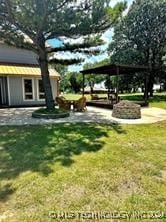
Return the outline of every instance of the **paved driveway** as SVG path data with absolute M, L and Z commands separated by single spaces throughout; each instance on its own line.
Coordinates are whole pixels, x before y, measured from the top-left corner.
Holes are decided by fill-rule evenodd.
M 0 125 L 26 125 L 43 124 L 54 123 L 69 122 L 73 123 L 78 122 L 86 122 L 105 123 L 111 123 L 132 124 L 153 123 L 160 121 L 165 120 L 166 120 L 166 111 L 165 109 L 155 108 L 143 108 L 141 109 L 142 117 L 141 119 L 133 120 L 126 120 L 114 118 L 112 116 L 112 111 L 107 109 L 98 108 L 92 107 L 88 107 L 86 112 L 81 113 L 77 112 L 71 112 L 70 117 L 52 120 L 31 118 L 31 115 L 33 111 L 38 108 L 10 108 L 0 109 Z

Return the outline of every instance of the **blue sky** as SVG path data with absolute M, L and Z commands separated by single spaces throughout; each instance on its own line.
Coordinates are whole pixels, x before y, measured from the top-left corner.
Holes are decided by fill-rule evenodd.
M 68 70 L 72 72 L 73 71 L 79 71 L 84 67 L 82 66 L 86 63 L 92 63 L 100 61 L 108 57 L 108 56 L 107 52 L 105 52 L 97 56 L 91 56 L 90 58 L 86 57 L 85 61 L 80 65 L 73 65 L 69 66 Z M 113 29 L 109 30 L 108 30 L 102 35 L 102 39 L 105 41 L 105 45 L 104 45 L 101 47 L 103 51 L 106 50 L 106 49 L 108 45 L 111 41 L 113 34 Z M 50 44 L 57 47 L 58 46 L 62 45 L 62 42 L 56 39 L 49 41 L 49 45 Z M 112 7 L 117 3 L 123 0 L 111 0 L 110 4 Z M 133 1 L 134 0 L 126 0 L 128 5 L 128 7 L 129 9 L 129 7 Z M 61 56 L 66 56 L 62 54 Z M 128 8 L 126 11 L 125 13 L 127 12 Z M 71 55 L 67 55 L 67 57 L 69 56 Z

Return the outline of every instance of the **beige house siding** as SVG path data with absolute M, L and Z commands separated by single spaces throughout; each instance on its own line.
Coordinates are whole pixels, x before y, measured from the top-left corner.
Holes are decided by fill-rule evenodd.
M 0 97 L 0 106 L 26 106 L 41 105 L 45 104 L 45 100 L 38 100 L 38 89 L 37 85 L 38 81 L 41 77 L 41 71 L 39 67 L 38 60 L 38 56 L 33 52 L 29 50 L 20 49 L 0 42 L 0 76 L 1 86 L 0 88 L 1 92 Z M 24 78 L 30 79 L 29 78 L 33 79 L 34 85 L 34 100 L 24 100 L 24 96 L 23 81 Z M 58 87 L 58 80 L 60 79 L 60 75 L 57 71 L 53 69 L 49 69 L 52 89 L 54 101 L 57 95 Z
M 27 64 L 31 64 L 38 65 L 38 61 L 37 60 L 38 56 L 33 52 L 28 50 L 20 49 L 17 48 L 12 46 L 7 45 L 3 43 L 0 43 L 0 62 L 10 63 Z
M 45 101 L 38 100 L 38 91 L 37 93 L 38 88 L 37 86 L 38 80 L 39 78 L 31 76 L 25 77 L 8 76 L 8 83 L 10 103 L 9 106 L 20 106 L 37 105 L 41 105 L 45 104 Z M 23 80 L 24 78 L 33 79 L 34 83 L 34 100 L 32 101 L 24 100 Z M 54 101 L 57 95 L 57 81 L 59 80 L 51 78 L 51 82 L 52 90 Z

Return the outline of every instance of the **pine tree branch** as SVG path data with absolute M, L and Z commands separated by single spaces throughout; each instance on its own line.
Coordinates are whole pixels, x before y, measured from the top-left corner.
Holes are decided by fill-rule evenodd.
M 92 48 L 93 47 L 99 46 L 103 44 L 103 41 L 99 39 L 97 40 L 89 41 L 81 43 L 75 44 L 68 44 L 68 43 L 61 47 L 54 47 L 56 48 L 49 47 L 46 49 L 48 54 L 49 53 L 64 51 L 77 52 L 83 52 L 83 51 L 87 52 L 88 50 L 88 48 Z M 91 50 L 89 49 L 89 51 L 93 51 L 94 50 L 95 52 L 95 49 Z M 97 48 L 96 50 L 98 51 Z
M 22 32 L 31 38 L 34 43 L 35 41 L 35 35 L 30 31 L 21 25 L 17 22 L 15 20 L 14 16 L 12 12 L 11 2 L 10 0 L 6 0 L 6 7 L 7 11 L 6 20 L 11 24 L 10 27 L 11 25 L 11 30 L 13 29 L 12 26 L 16 26 L 14 27 L 18 29 L 18 32 L 22 31 L 20 32 Z
M 54 58 L 49 60 L 49 64 L 55 64 L 68 65 L 79 64 L 85 60 L 81 58 L 67 59 L 60 59 Z
M 58 10 L 62 8 L 66 3 L 71 2 L 69 0 L 65 0 L 64 3 L 63 1 L 61 5 L 60 3 L 60 6 L 55 9 Z
M 10 0 L 6 0 L 6 7 L 8 14 L 9 20 L 13 22 L 14 22 L 14 18 L 11 8 L 11 4 Z
M 49 12 L 48 11 L 48 1 L 45 0 L 44 2 L 41 2 L 41 0 L 36 0 L 36 5 L 37 7 L 35 8 L 39 9 L 38 11 L 37 9 L 37 13 L 39 17 L 40 15 L 40 22 L 37 33 L 38 33 L 42 32 L 47 18 Z M 40 4 L 43 8 L 44 9 L 40 11 L 40 7 Z M 41 12 L 44 11 L 43 13 Z

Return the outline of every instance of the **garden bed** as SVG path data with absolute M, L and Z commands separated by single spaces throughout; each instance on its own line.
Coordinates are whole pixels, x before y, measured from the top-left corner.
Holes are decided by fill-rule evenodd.
M 40 109 L 39 109 L 33 112 L 32 115 L 33 118 L 37 118 L 50 119 L 55 119 L 69 117 L 70 113 L 68 111 L 57 109 L 49 110 L 42 108 Z

